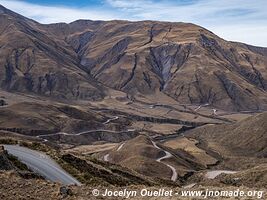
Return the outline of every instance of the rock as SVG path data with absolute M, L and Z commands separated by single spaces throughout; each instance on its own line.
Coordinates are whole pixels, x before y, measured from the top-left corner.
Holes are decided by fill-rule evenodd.
M 67 186 L 61 186 L 60 189 L 60 193 L 59 191 L 60 196 L 63 196 L 61 197 L 66 198 L 67 196 L 71 196 L 72 194 L 71 188 L 70 190 Z
M 12 165 L 8 159 L 7 156 L 6 151 L 5 151 L 3 146 L 0 146 L 0 170 L 9 170 L 13 169 Z
M 8 105 L 5 100 L 1 99 L 0 100 L 0 106 L 3 106 Z

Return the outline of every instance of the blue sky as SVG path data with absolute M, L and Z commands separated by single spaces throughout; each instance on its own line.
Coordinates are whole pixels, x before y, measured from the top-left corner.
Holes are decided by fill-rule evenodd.
M 136 21 L 143 20 L 155 20 L 181 22 L 179 21 L 195 23 L 202 26 L 212 31 L 224 39 L 243 42 L 254 45 L 267 47 L 267 0 L 97 0 L 21 0 L 0 0 L 0 4 L 12 10 L 42 23 L 69 22 L 79 19 L 104 20 L 120 19 Z

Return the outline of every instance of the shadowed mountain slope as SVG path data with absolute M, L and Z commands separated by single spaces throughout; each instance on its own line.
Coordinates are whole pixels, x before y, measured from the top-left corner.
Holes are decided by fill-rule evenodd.
M 69 98 L 96 99 L 101 99 L 104 95 L 104 88 L 97 83 L 91 76 L 79 67 L 79 60 L 76 54 L 70 46 L 62 40 L 57 40 L 41 29 L 42 26 L 36 22 L 32 21 L 2 7 L 0 9 L 0 29 L 1 33 L 0 38 L 0 44 L 1 48 L 0 57 L 0 85 L 2 89 L 10 91 L 28 92 L 60 98 Z
M 264 110 L 267 106 L 267 49 L 244 44 L 225 41 L 207 30 L 194 24 L 147 21 L 136 22 L 122 21 L 100 21 L 80 20 L 67 24 L 63 23 L 43 25 L 23 17 L 2 7 L 0 14 L 1 76 L 0 74 L 1 89 L 24 92 L 31 92 L 61 98 L 86 99 L 100 99 L 104 97 L 107 86 L 134 95 L 140 94 L 145 95 L 154 94 L 161 91 L 181 103 L 188 104 L 209 104 L 222 109 L 238 111 L 245 110 Z

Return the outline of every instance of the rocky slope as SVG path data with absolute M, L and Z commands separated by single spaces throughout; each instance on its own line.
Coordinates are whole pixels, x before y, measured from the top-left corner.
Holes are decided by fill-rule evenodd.
M 83 35 L 85 32 L 79 37 L 82 42 L 77 50 L 80 55 L 82 64 L 96 79 L 102 83 L 133 94 L 139 93 L 146 94 L 152 94 L 159 90 L 174 98 L 179 102 L 195 104 L 203 104 L 208 103 L 226 109 L 246 110 L 247 109 L 256 110 L 264 108 L 266 103 L 266 55 L 257 49 L 243 44 L 227 42 L 201 27 L 192 24 L 152 22 L 151 21 L 137 22 L 111 21 L 113 22 L 102 22 L 95 31 L 91 31 L 92 35 L 85 45 Z M 76 41 L 77 34 L 73 34 L 69 36 L 69 41 Z M 76 24 L 82 23 L 81 20 L 73 23 Z
M 0 7 L 0 44 L 1 48 L 0 59 L 0 85 L 2 89 L 10 91 L 29 92 L 37 94 L 51 96 L 59 98 L 72 98 L 99 99 L 104 96 L 103 87 L 99 86 L 96 81 L 93 80 L 89 74 L 79 68 L 79 61 L 76 54 L 70 46 L 63 41 L 56 40 L 40 29 L 40 25 L 38 23 L 23 17 L 4 8 L 5 7 Z
M 267 52 L 266 48 L 255 47 L 244 44 L 225 41 L 207 30 L 194 24 L 147 21 L 138 22 L 120 21 L 101 21 L 79 20 L 69 24 L 61 23 L 57 24 L 43 25 L 28 19 L 1 7 L 0 18 L 1 74 L 0 79 L 2 89 L 14 91 L 29 92 L 61 98 L 84 99 L 100 99 L 105 96 L 106 86 L 135 95 L 141 94 L 146 95 L 154 94 L 161 91 L 181 103 L 192 104 L 209 104 L 222 109 L 238 111 L 245 110 L 262 110 L 267 108 Z
M 104 127 L 103 122 L 107 119 L 99 113 L 86 111 L 73 107 L 65 105 L 44 105 L 37 103 L 30 103 L 22 102 L 6 107 L 2 108 L 0 114 L 0 130 L 10 131 L 26 135 L 36 136 L 38 135 L 55 133 L 61 131 L 66 131 L 69 133 L 74 133 L 80 131 L 86 131 L 90 130 Z
M 1 182 L 0 185 L 0 198 L 8 200 L 32 199 L 49 200 L 61 199 L 76 200 L 86 200 L 88 199 L 93 200 L 104 199 L 106 198 L 101 196 L 96 197 L 92 195 L 92 191 L 97 188 L 94 186 L 85 186 L 79 187 L 75 186 L 65 187 L 58 184 L 46 182 L 42 180 L 33 180 L 35 179 L 26 180 L 19 177 L 12 173 L 0 173 Z M 179 199 L 184 200 L 190 200 L 197 199 L 194 197 L 178 197 L 173 195 L 172 197 L 143 197 L 138 194 L 137 196 L 131 197 L 128 199 L 137 200 L 149 199 L 166 200 L 175 200 Z M 145 186 L 132 187 L 97 187 L 103 194 L 107 188 L 112 191 L 122 191 L 125 189 L 140 192 Z M 227 191 L 243 190 L 246 192 L 251 190 L 251 188 L 245 187 L 234 187 L 228 186 L 223 189 Z M 221 187 L 211 187 L 207 186 L 205 187 L 201 186 L 193 189 L 202 191 L 207 189 L 217 191 L 217 190 L 221 191 Z M 185 190 L 177 187 L 164 187 L 164 189 L 168 191 L 172 189 L 174 191 L 180 193 Z M 163 187 L 161 186 L 159 187 L 145 187 L 150 191 L 157 191 Z M 112 200 L 122 199 L 121 197 L 108 197 Z M 233 200 L 237 197 L 228 197 L 226 198 L 220 198 L 223 199 Z M 240 197 L 239 199 L 245 200 L 249 199 L 246 197 Z M 266 189 L 260 190 L 266 193 Z M 253 197 L 257 199 L 257 196 Z
M 3 146 L 0 146 L 0 170 L 9 170 L 13 169 L 12 163 L 8 160 L 6 151 L 4 150 Z

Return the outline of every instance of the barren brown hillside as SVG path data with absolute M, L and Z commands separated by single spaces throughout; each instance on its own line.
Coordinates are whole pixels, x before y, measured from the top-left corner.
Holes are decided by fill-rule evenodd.
M 0 194 L 0 199 L 104 199 L 104 197 L 93 197 L 92 190 L 98 187 L 100 190 L 109 189 L 122 189 L 165 188 L 177 190 L 199 190 L 204 191 L 212 188 L 218 190 L 266 190 L 267 138 L 267 48 L 258 47 L 224 40 L 208 30 L 195 24 L 178 22 L 144 21 L 124 21 L 120 20 L 106 21 L 78 20 L 70 23 L 41 24 L 0 6 Z M 160 197 L 147 197 L 143 199 L 163 199 Z M 164 199 L 184 199 L 177 196 Z M 114 196 L 109 199 L 119 199 Z
M 43 25 L 28 19 L 1 7 L 0 41 L 1 47 L 1 75 L 0 80 L 2 89 L 12 91 L 27 92 L 56 97 L 60 99 L 64 98 L 79 99 L 100 99 L 104 97 L 109 87 L 126 92 L 134 96 L 139 94 L 146 95 L 155 94 L 160 91 L 170 96 L 180 103 L 189 104 L 209 104 L 222 109 L 238 111 L 243 110 L 265 110 L 267 103 L 267 88 L 266 49 L 239 43 L 234 43 L 223 40 L 204 28 L 189 23 L 175 23 L 148 21 L 137 22 L 121 21 L 101 21 L 79 20 L 69 24 L 59 23 L 60 24 Z

